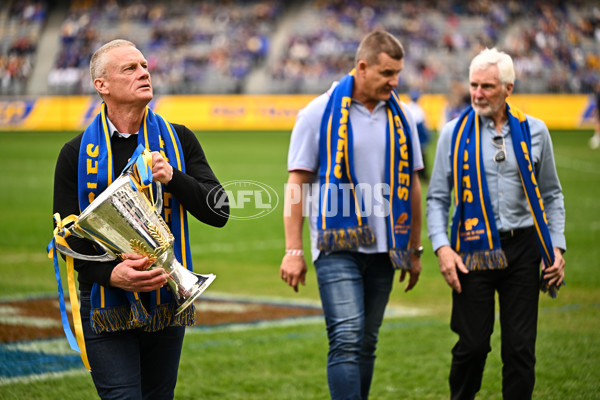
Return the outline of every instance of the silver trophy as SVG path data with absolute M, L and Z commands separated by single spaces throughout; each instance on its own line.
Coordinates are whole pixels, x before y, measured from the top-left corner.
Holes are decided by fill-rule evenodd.
M 103 248 L 106 254 L 98 255 L 86 255 L 78 253 L 56 242 L 56 249 L 66 255 L 79 259 L 91 261 L 103 261 L 122 260 L 122 253 L 134 253 L 147 257 L 152 263 L 148 269 L 163 268 L 167 274 L 167 282 L 178 303 L 177 315 L 190 305 L 212 283 L 216 276 L 212 274 L 202 275 L 189 271 L 174 256 L 174 238 L 168 226 L 160 215 L 162 207 L 162 190 L 160 184 L 156 184 L 156 204 L 151 200 L 154 196 L 152 189 L 152 178 L 147 166 L 149 152 L 145 151 L 130 166 L 89 205 L 62 234 L 65 238 L 72 234 L 78 237 L 91 240 Z

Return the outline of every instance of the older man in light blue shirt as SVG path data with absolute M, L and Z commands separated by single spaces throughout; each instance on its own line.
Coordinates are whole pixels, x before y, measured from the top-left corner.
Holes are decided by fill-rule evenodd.
M 453 291 L 451 327 L 460 338 L 452 350 L 453 357 L 450 375 L 451 399 L 473 399 L 480 388 L 495 317 L 495 291 L 499 296 L 503 365 L 503 399 L 531 399 L 535 380 L 535 346 L 537 326 L 542 240 L 537 240 L 544 227 L 550 234 L 554 263 L 545 267 L 542 273 L 544 281 L 554 288 L 559 288 L 564 278 L 564 261 L 562 254 L 566 249 L 564 200 L 554 161 L 551 138 L 546 126 L 541 120 L 522 114 L 521 124 L 529 126 L 531 144 L 525 154 L 533 164 L 534 175 L 520 169 L 516 149 L 522 148 L 527 141 L 519 139 L 517 148 L 513 146 L 517 133 L 511 120 L 518 111 L 511 111 L 506 102 L 514 87 L 514 70 L 511 57 L 494 49 L 485 49 L 472 60 L 469 74 L 472 109 L 444 126 L 439 139 L 427 199 L 427 218 L 428 234 L 439 261 L 441 273 Z M 469 224 L 481 222 L 478 218 L 457 218 L 456 210 L 460 207 L 485 209 L 487 204 L 491 205 L 493 220 L 486 220 L 489 243 L 495 238 L 501 249 L 483 249 L 477 256 L 478 267 L 469 269 L 469 258 L 460 245 L 472 239 Z M 458 150 L 462 131 L 473 114 L 474 122 L 471 135 L 467 132 L 466 144 L 473 140 L 471 150 L 451 159 L 451 155 Z M 536 202 L 531 208 L 525 187 L 527 178 L 536 188 L 542 207 Z M 452 240 L 447 236 L 449 212 L 454 197 L 455 209 Z M 466 204 L 473 192 L 482 198 L 478 205 Z M 458 180 L 455 169 L 461 169 L 469 174 L 468 179 Z M 452 196 L 452 190 L 469 190 L 468 196 Z M 536 218 L 535 210 L 547 218 L 547 223 L 541 218 Z M 455 178 L 460 188 L 454 187 Z

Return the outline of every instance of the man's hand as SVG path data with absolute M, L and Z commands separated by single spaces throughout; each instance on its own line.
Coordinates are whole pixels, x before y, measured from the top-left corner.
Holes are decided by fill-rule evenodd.
M 155 151 L 151 152 L 152 158 L 152 170 L 153 180 L 166 184 L 170 182 L 172 178 L 173 174 L 173 169 L 171 165 L 165 160 L 159 152 Z
M 305 280 L 307 269 L 305 260 L 303 256 L 291 255 L 285 255 L 282 261 L 280 268 L 280 275 L 281 279 L 294 289 L 295 292 L 298 292 L 298 283 L 305 285 Z
M 563 282 L 565 274 L 564 269 L 565 265 L 565 261 L 562 255 L 562 251 L 555 247 L 554 249 L 555 261 L 553 265 L 549 267 L 543 269 L 543 279 L 548 280 L 548 284 L 551 286 L 554 285 L 558 287 Z
M 410 270 L 402 270 L 400 277 L 399 282 L 403 282 L 405 279 L 407 272 L 410 277 L 404 291 L 407 292 L 413 288 L 417 283 L 422 269 L 421 260 L 419 256 L 412 254 L 411 253 L 410 258 L 411 267 Z
M 450 286 L 460 294 L 462 290 L 458 276 L 457 269 L 466 274 L 469 272 L 463 262 L 461 257 L 449 246 L 446 245 L 439 248 L 436 253 L 437 255 L 441 273 L 448 284 Z
M 158 289 L 167 283 L 165 271 L 161 268 L 157 268 L 152 270 L 144 270 L 150 265 L 147 257 L 143 257 L 134 253 L 123 254 L 124 260 L 113 269 L 110 279 L 110 286 L 117 287 L 128 291 L 141 292 L 148 292 Z

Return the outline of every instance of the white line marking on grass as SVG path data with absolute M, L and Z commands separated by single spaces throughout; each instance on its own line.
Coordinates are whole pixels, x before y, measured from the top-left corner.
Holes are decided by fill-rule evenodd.
M 29 327 L 44 328 L 49 328 L 63 325 L 59 321 L 50 318 L 21 316 L 18 308 L 10 306 L 0 306 L 0 324 L 11 325 L 21 325 Z
M 577 160 L 570 158 L 557 157 L 556 161 L 558 168 L 565 168 L 573 170 L 580 172 L 596 175 L 600 174 L 597 163 L 588 162 Z
M 238 295 L 222 292 L 212 291 L 209 293 L 203 293 L 199 300 L 205 299 L 208 300 L 238 302 L 263 304 L 276 305 L 282 306 L 320 308 L 322 303 L 318 300 L 306 299 L 291 299 L 286 297 L 268 296 L 250 296 Z
M 196 326 L 188 328 L 187 332 L 192 334 L 209 331 L 241 331 L 255 329 L 261 329 L 275 327 L 282 327 L 308 324 L 323 323 L 324 319 L 322 315 L 293 317 L 274 320 L 266 320 L 242 323 L 234 323 L 210 326 Z M 224 293 L 213 292 L 202 296 L 208 300 L 244 302 L 259 304 L 266 304 L 293 307 L 321 308 L 321 303 L 318 301 L 304 299 L 299 301 L 276 297 L 269 298 L 247 297 L 237 296 Z M 392 306 L 387 306 L 384 318 L 415 317 L 429 314 L 428 310 L 414 307 Z M 211 310 L 211 304 L 205 304 L 206 310 Z
M 0 264 L 5 265 L 20 264 L 37 263 L 41 263 L 47 261 L 51 264 L 51 260 L 48 259 L 47 254 L 42 253 L 44 252 L 35 253 L 28 251 L 24 251 L 22 252 L 4 252 L 0 253 Z
M 186 335 L 192 334 L 203 333 L 209 331 L 213 332 L 215 331 L 238 332 L 262 329 L 276 327 L 285 327 L 310 324 L 323 323 L 323 316 L 319 315 L 311 316 L 287 318 L 269 321 L 265 320 L 253 322 L 241 323 L 234 323 L 211 326 L 197 326 L 186 328 Z
M 10 316 L 0 316 L 0 324 L 11 325 L 18 325 L 37 328 L 49 328 L 62 326 L 61 322 L 53 319 L 47 318 L 30 317 Z
M 61 379 L 70 376 L 79 376 L 88 375 L 88 371 L 82 366 L 81 368 L 68 370 L 67 371 L 46 373 L 23 376 L 12 378 L 6 378 L 0 377 L 0 386 L 9 385 L 19 383 L 25 383 L 25 384 L 37 381 L 43 381 L 51 379 Z
M 191 249 L 192 253 L 223 253 L 247 251 L 268 250 L 283 248 L 282 242 L 281 238 L 276 240 L 265 240 L 247 241 L 232 243 L 227 242 L 215 243 L 191 244 Z

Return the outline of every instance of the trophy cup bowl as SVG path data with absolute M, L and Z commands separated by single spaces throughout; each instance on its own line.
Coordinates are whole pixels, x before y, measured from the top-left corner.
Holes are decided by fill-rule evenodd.
M 122 253 L 135 253 L 148 258 L 152 264 L 147 269 L 163 268 L 167 275 L 167 283 L 178 303 L 176 316 L 193 303 L 196 298 L 212 283 L 216 276 L 212 274 L 201 275 L 190 271 L 177 260 L 174 254 L 174 238 L 168 226 L 160 215 L 160 206 L 154 205 L 144 192 L 152 191 L 151 175 L 146 190 L 141 184 L 139 159 L 128 168 L 110 185 L 79 215 L 68 229 L 69 234 L 93 241 L 106 252 L 101 255 L 86 255 L 75 252 L 67 247 L 57 244 L 57 250 L 66 255 L 83 260 L 100 261 L 122 260 Z M 162 199 L 161 185 L 157 183 L 156 198 Z

